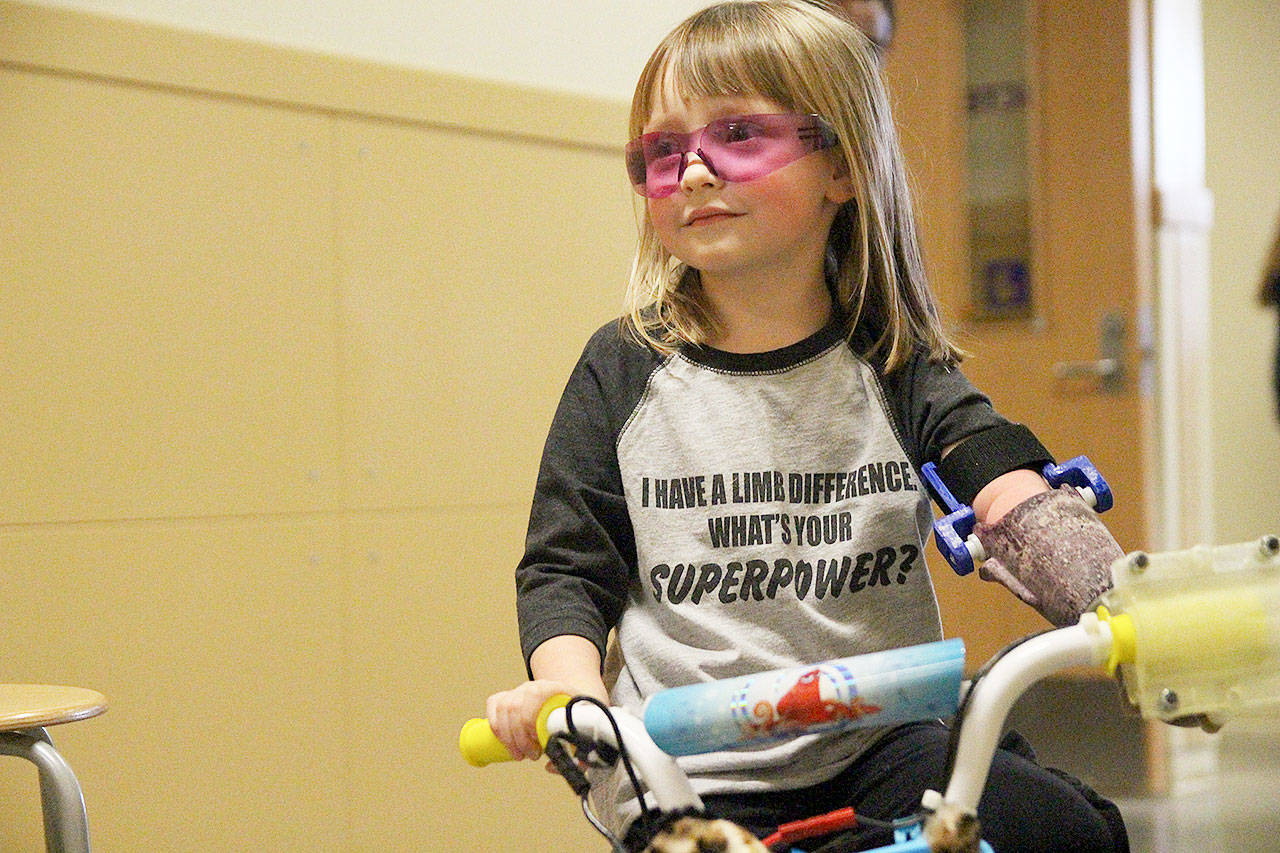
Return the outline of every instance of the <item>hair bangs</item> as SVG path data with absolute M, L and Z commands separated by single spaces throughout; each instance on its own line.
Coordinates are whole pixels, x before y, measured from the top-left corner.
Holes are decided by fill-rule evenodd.
M 763 97 L 788 110 L 811 112 L 815 105 L 796 101 L 796 95 L 808 89 L 790 57 L 804 50 L 796 40 L 794 31 L 778 18 L 778 10 L 764 4 L 741 2 L 709 7 L 691 17 L 669 35 L 651 57 L 637 85 L 631 115 L 631 136 L 638 136 L 661 99 L 673 97 L 683 102 L 720 97 Z

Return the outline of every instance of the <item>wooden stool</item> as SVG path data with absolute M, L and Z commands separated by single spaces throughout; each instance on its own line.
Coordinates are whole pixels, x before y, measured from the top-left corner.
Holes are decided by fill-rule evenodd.
M 26 758 L 38 767 L 47 852 L 52 853 L 90 853 L 87 818 L 81 787 L 69 765 L 54 747 L 44 727 L 98 716 L 106 710 L 106 700 L 102 694 L 82 688 L 23 684 L 0 684 L 0 754 Z

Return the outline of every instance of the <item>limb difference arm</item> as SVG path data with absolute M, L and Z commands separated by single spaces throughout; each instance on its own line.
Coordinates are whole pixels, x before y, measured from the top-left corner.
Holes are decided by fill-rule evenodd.
M 1074 624 L 1111 585 L 1110 565 L 1124 553 L 1096 514 L 1071 485 L 1052 490 L 1038 472 L 1027 468 L 1001 473 L 980 489 L 972 502 L 977 523 L 974 530 L 988 557 L 978 571 L 981 578 L 1000 583 L 1058 627 Z

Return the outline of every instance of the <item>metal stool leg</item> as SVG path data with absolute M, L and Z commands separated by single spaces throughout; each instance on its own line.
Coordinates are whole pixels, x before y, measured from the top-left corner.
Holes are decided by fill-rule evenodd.
M 0 732 L 0 754 L 26 758 L 38 767 L 47 853 L 86 853 L 90 851 L 86 811 L 81 788 L 69 764 L 56 750 L 44 729 Z

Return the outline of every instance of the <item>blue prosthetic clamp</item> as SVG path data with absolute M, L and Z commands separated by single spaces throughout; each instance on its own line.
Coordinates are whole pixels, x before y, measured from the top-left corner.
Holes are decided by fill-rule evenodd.
M 986 559 L 985 551 L 973 532 L 976 520 L 972 507 L 961 504 L 952 494 L 938 475 L 936 465 L 931 462 L 923 466 L 922 475 L 948 514 L 934 522 L 935 540 L 940 552 L 956 573 L 961 576 L 969 574 Z M 1076 488 L 1084 500 L 1100 513 L 1113 507 L 1113 497 L 1109 485 L 1086 456 L 1078 456 L 1060 464 L 1048 463 L 1041 473 L 1052 488 L 1067 484 Z
M 1055 489 L 1064 484 L 1072 485 L 1080 492 L 1083 499 L 1099 514 L 1113 507 L 1113 497 L 1109 486 L 1098 470 L 1086 456 L 1077 456 L 1059 465 L 1047 464 L 1041 472 L 1050 485 Z

